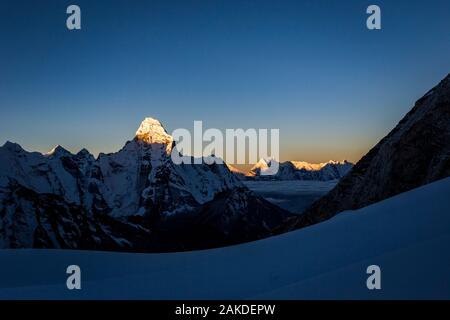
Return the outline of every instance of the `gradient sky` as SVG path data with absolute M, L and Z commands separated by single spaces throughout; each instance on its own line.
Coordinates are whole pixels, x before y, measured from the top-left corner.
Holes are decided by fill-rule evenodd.
M 393 127 L 412 106 L 415 101 L 450 72 L 450 1 L 245 1 L 217 0 L 201 1 L 121 1 L 76 0 L 66 1 L 0 1 L 0 145 L 8 140 L 19 143 L 26 149 L 44 152 L 59 144 L 74 152 L 84 147 L 95 153 L 116 151 L 133 136 L 142 119 L 148 116 L 158 118 L 169 132 L 179 127 L 193 129 L 193 120 L 203 120 L 205 127 L 226 128 L 280 128 L 282 160 L 304 160 L 312 162 L 346 159 L 356 161 Z M 376 3 L 382 8 L 382 31 L 369 31 L 366 27 L 366 7 Z M 82 9 L 82 31 L 66 30 L 66 7 L 77 3 Z

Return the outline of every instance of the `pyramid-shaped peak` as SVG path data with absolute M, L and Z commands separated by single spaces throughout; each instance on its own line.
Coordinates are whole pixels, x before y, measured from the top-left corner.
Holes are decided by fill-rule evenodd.
M 140 128 L 147 127 L 151 126 L 162 127 L 162 126 L 159 120 L 150 117 L 146 117 L 141 123 Z
M 8 141 L 6 141 L 6 143 L 1 147 L 8 150 L 16 152 L 20 152 L 24 150 L 22 148 L 19 144 Z
M 59 145 L 57 145 L 51 150 L 45 154 L 43 155 L 48 156 L 60 156 L 71 155 L 71 153 L 67 150 L 61 146 Z
M 149 117 L 143 120 L 136 133 L 136 138 L 147 143 L 152 144 L 156 143 L 157 144 L 172 144 L 173 139 L 166 131 L 162 125 L 159 120 Z
M 272 158 L 261 158 L 250 170 L 248 174 L 249 176 L 253 176 L 260 173 L 260 172 L 268 170 L 268 169 L 274 165 L 275 167 L 278 163 L 278 161 Z
M 253 166 L 256 168 L 265 168 L 270 167 L 273 163 L 278 162 L 275 159 L 271 158 L 262 158 Z
M 76 155 L 78 158 L 91 159 L 92 159 L 93 161 L 94 157 L 86 148 L 84 148 L 80 150 Z

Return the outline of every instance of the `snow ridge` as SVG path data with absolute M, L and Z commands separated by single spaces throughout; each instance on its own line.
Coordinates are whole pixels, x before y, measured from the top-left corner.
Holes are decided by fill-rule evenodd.
M 277 180 L 318 180 L 323 181 L 336 180 L 340 179 L 346 175 L 348 171 L 352 168 L 353 164 L 345 160 L 341 161 L 337 161 L 331 160 L 325 163 L 313 164 L 302 161 L 289 161 L 278 163 L 279 167 L 277 174 L 270 176 L 265 176 L 261 174 L 271 166 L 276 164 L 276 160 L 272 159 L 266 159 L 262 158 L 252 168 L 246 176 L 250 179 Z

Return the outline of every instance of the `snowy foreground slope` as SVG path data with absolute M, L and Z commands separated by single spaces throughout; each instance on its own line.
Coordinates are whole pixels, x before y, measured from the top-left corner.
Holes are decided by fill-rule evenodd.
M 394 197 L 354 212 L 345 212 L 323 223 L 268 239 L 226 248 L 194 252 L 162 254 L 140 254 L 47 250 L 0 250 L 0 298 L 148 298 L 152 299 L 243 298 L 362 298 L 367 299 L 408 298 L 450 298 L 450 177 Z M 65 268 L 71 264 L 78 264 L 82 270 L 82 290 L 76 292 L 65 289 Z M 380 265 L 382 273 L 381 284 L 383 290 L 369 291 L 366 287 L 366 267 L 372 264 Z

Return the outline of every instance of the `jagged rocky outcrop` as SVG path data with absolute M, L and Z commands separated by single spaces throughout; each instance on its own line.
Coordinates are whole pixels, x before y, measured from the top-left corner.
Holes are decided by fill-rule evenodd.
M 335 161 L 331 160 L 325 163 L 313 164 L 301 161 L 288 161 L 279 163 L 272 159 L 261 159 L 254 165 L 246 176 L 247 179 L 252 180 L 314 180 L 321 181 L 338 180 L 345 176 L 352 167 L 354 165 L 346 160 L 342 161 Z M 279 167 L 275 174 L 264 175 L 264 171 L 266 171 L 274 165 Z
M 445 79 L 416 102 L 412 109 L 398 124 L 394 129 L 363 157 L 342 180 L 336 186 L 332 191 L 314 203 L 299 217 L 291 218 L 279 232 L 300 228 L 326 220 L 343 211 L 357 209 L 443 178 L 450 176 L 450 74 Z
M 271 231 L 291 214 L 260 198 L 247 189 L 224 164 L 173 164 L 170 154 L 175 145 L 172 138 L 157 120 L 148 117 L 141 124 L 134 139 L 127 142 L 121 150 L 115 153 L 99 155 L 96 160 L 85 148 L 75 155 L 59 146 L 46 154 L 25 151 L 17 144 L 7 142 L 0 150 L 0 248 L 61 248 L 132 251 L 173 251 L 199 249 L 226 245 L 263 238 L 272 235 Z

